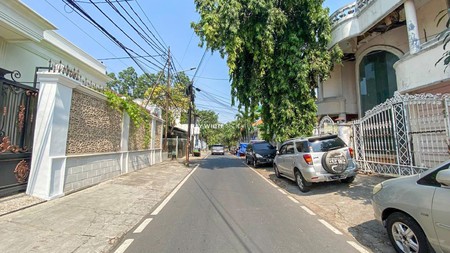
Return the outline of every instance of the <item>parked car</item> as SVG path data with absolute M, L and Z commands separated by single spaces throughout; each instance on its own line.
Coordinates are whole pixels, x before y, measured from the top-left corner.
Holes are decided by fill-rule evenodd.
M 246 162 L 247 164 L 251 164 L 255 167 L 256 167 L 263 164 L 272 164 L 274 157 L 275 159 L 276 153 L 276 148 L 269 143 L 270 142 L 262 141 L 258 141 L 256 142 L 252 142 L 248 144 L 246 149 L 245 156 Z
M 309 192 L 312 183 L 341 180 L 340 181 L 346 183 L 350 183 L 354 181 L 357 173 L 357 166 L 353 159 L 353 150 L 349 147 L 336 135 L 321 136 L 305 137 L 288 140 L 282 144 L 274 161 L 273 166 L 275 173 L 277 177 L 285 177 L 296 182 L 301 192 Z
M 213 155 L 220 154 L 218 155 L 223 155 L 225 154 L 224 147 L 223 145 L 212 145 L 211 148 L 211 154 Z
M 373 192 L 372 203 L 376 219 L 380 221 L 386 227 L 389 239 L 397 252 L 437 252 L 450 253 L 450 160 L 435 168 L 418 175 L 404 177 L 387 180 L 375 186 Z

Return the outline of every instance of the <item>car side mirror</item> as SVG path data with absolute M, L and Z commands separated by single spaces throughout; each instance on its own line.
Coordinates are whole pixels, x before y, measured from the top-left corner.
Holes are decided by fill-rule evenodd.
M 449 187 L 450 187 L 450 169 L 446 169 L 437 173 L 436 180 L 438 182 L 442 185 Z

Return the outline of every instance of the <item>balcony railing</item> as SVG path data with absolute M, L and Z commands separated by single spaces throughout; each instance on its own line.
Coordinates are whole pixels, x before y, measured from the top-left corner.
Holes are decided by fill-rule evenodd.
M 370 5 L 374 0 L 357 0 L 357 1 L 341 8 L 334 12 L 330 17 L 331 24 L 333 28 L 342 22 L 357 15 Z

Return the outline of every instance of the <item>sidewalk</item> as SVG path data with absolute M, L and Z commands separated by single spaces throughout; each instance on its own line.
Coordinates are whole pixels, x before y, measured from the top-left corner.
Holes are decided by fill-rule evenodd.
M 97 252 L 108 252 L 121 237 L 130 230 L 177 186 L 182 180 L 193 168 L 192 164 L 198 159 L 192 159 L 191 168 L 184 167 L 181 159 L 173 161 L 166 161 L 138 171 L 126 174 L 106 182 L 97 185 L 51 201 L 45 201 L 22 194 L 4 198 L 0 198 L 0 231 L 1 237 L 0 252 Z

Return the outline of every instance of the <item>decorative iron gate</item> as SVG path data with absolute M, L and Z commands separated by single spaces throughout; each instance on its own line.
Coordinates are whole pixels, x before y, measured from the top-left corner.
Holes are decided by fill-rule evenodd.
M 20 73 L 17 71 L 9 71 L 0 68 L 0 196 L 2 196 L 25 190 L 28 180 L 32 148 L 33 144 L 34 122 L 37 104 L 38 90 L 35 88 L 20 84 L 13 78 L 20 78 Z M 6 74 L 10 76 L 10 79 L 5 78 Z
M 427 94 L 409 95 L 403 95 L 396 93 L 394 97 L 366 112 L 364 117 L 353 123 L 354 145 L 357 162 L 363 171 L 398 176 L 417 174 L 450 159 L 450 122 L 449 118 L 450 104 L 450 94 L 440 95 Z

